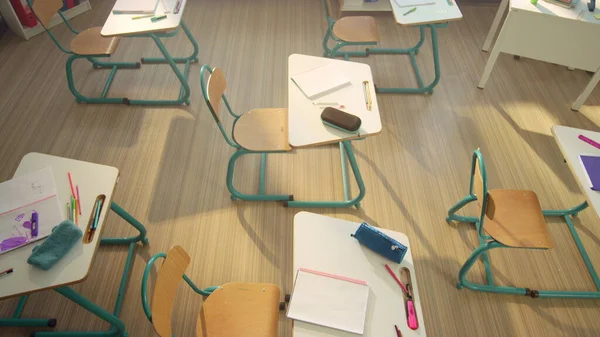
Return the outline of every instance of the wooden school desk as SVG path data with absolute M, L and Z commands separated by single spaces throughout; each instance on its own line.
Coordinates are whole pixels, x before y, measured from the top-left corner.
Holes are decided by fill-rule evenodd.
M 359 227 L 360 223 L 348 221 L 306 212 L 299 212 L 294 216 L 293 241 L 293 267 L 294 279 L 299 268 L 306 268 L 356 279 L 366 281 L 370 289 L 366 319 L 364 337 L 396 337 L 394 325 L 398 326 L 404 337 L 426 337 L 425 325 L 409 241 L 405 234 L 388 230 L 380 229 L 387 235 L 397 240 L 409 248 L 401 264 L 393 263 L 359 244 L 357 240 L 350 236 Z M 402 290 L 385 268 L 386 263 L 397 273 L 400 268 L 406 267 L 411 271 L 412 284 L 419 328 L 413 331 L 407 325 Z M 293 321 L 293 337 L 323 337 L 327 336 L 346 337 L 356 337 L 356 334 L 300 321 Z
M 600 150 L 579 139 L 578 136 L 582 135 L 600 143 L 600 133 L 586 130 L 556 125 L 552 127 L 552 132 L 564 158 L 580 187 L 584 192 L 586 199 L 583 203 L 570 209 L 563 211 L 544 211 L 544 215 L 555 215 L 564 216 L 572 236 L 583 259 L 596 288 L 596 292 L 590 293 L 586 298 L 600 298 L 600 280 L 594 268 L 569 216 L 575 216 L 589 206 L 590 206 L 600 218 L 600 192 L 592 190 L 586 173 L 579 159 L 579 155 L 583 154 L 587 154 L 600 156 Z
M 156 16 L 167 15 L 165 19 L 152 22 L 150 17 L 133 20 L 134 17 L 143 16 L 139 14 L 114 14 L 112 10 L 101 31 L 101 35 L 107 37 L 119 36 L 128 37 L 151 37 L 165 58 L 142 58 L 140 63 L 153 64 L 167 63 L 171 68 L 181 83 L 181 87 L 178 99 L 174 100 L 139 100 L 125 99 L 130 104 L 151 104 L 155 105 L 170 104 L 189 104 L 190 88 L 187 80 L 190 63 L 197 63 L 199 48 L 195 39 L 184 22 L 182 18 L 187 0 L 181 0 L 179 12 L 175 15 L 174 10 L 177 4 L 177 0 L 159 0 L 155 14 Z M 187 57 L 172 57 L 160 39 L 164 37 L 174 37 L 177 33 L 180 25 L 193 46 L 193 53 Z M 183 74 L 178 68 L 177 63 L 185 63 L 185 68 Z
M 370 54 L 409 54 L 418 84 L 418 88 L 387 88 L 377 87 L 377 92 L 384 93 L 431 93 L 440 80 L 440 73 L 437 28 L 447 27 L 448 22 L 462 19 L 462 14 L 455 0 L 432 0 L 433 4 L 429 5 L 400 7 L 395 0 L 389 0 L 395 20 L 400 26 L 414 27 L 418 27 L 420 32 L 420 38 L 416 45 L 410 48 L 368 48 L 364 51 L 352 52 L 337 52 L 338 55 L 346 54 L 352 56 L 367 56 Z M 420 72 L 416 58 L 419 51 L 425 40 L 425 28 L 429 28 L 431 32 L 435 78 L 427 85 L 425 85 Z M 418 9 L 406 15 L 403 15 L 414 7 Z
M 15 173 L 15 177 L 50 166 L 53 172 L 61 205 L 70 199 L 71 193 L 67 172 L 72 172 L 73 183 L 79 185 L 82 212 L 79 226 L 83 231 L 90 218 L 96 197 L 102 194 L 106 195 L 105 202 L 113 211 L 139 231 L 139 235 L 127 238 L 101 238 L 109 208 L 103 206 L 97 230 L 91 242 L 86 244 L 81 242 L 74 246 L 68 254 L 49 270 L 45 271 L 26 264 L 34 246 L 40 244 L 43 240 L 0 255 L 0 269 L 14 268 L 14 272 L 0 278 L 0 299 L 22 296 L 12 318 L 0 318 L 0 326 L 20 326 L 43 327 L 56 325 L 56 319 L 37 319 L 19 318 L 25 305 L 28 294 L 50 289 L 54 290 L 110 324 L 110 330 L 103 332 L 74 332 L 69 335 L 86 336 L 126 336 L 125 324 L 118 318 L 137 242 L 148 243 L 145 227 L 111 200 L 118 178 L 119 173 L 117 168 L 59 157 L 37 153 L 28 153 L 22 160 Z M 112 313 L 98 306 L 73 290 L 69 285 L 83 282 L 89 275 L 99 244 L 127 244 L 129 249 L 119 289 L 119 293 Z M 39 337 L 48 336 L 65 336 L 65 332 L 39 332 L 32 334 Z
M 292 201 L 284 202 L 290 207 L 341 207 L 358 206 L 365 193 L 365 187 L 352 149 L 351 140 L 378 134 L 382 129 L 381 120 L 370 67 L 364 64 L 297 54 L 289 55 L 288 64 L 288 119 L 289 143 L 293 148 L 339 143 L 341 158 L 345 201 Z M 313 100 L 307 98 L 292 80 L 291 77 L 328 64 L 336 64 L 350 80 L 352 85 L 346 86 Z M 345 106 L 342 110 L 361 118 L 362 124 L 357 133 L 349 133 L 324 125 L 319 116 L 324 107 L 316 106 L 312 102 L 335 102 Z M 349 161 L 360 191 L 359 195 L 351 200 L 350 196 L 346 166 L 346 156 Z M 366 109 L 363 81 L 368 81 L 372 99 L 372 107 L 370 111 Z
M 536 5 L 531 4 L 529 0 L 502 0 L 483 47 L 484 52 L 488 50 L 497 31 L 502 17 L 508 7 L 508 13 L 483 71 L 478 87 L 484 89 L 500 52 L 534 59 L 592 72 L 597 72 L 600 67 L 600 44 L 596 43 L 600 35 L 600 20 L 593 19 L 594 14 L 600 14 L 597 7 L 594 13 L 587 10 L 588 0 L 582 0 L 574 7 L 569 9 L 540 0 Z M 588 86 L 573 105 L 572 109 L 577 110 L 585 100 L 597 82 L 599 76 L 594 76 Z

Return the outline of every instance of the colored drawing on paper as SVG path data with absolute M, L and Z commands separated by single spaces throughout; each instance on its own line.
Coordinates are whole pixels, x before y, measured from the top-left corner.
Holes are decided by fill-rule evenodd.
M 15 218 L 15 224 L 13 228 L 14 230 L 12 236 L 1 241 L 0 244 L 0 252 L 1 252 L 13 249 L 23 245 L 28 242 L 29 242 L 30 238 L 27 234 L 28 231 L 23 231 L 19 230 L 19 226 L 30 231 L 31 229 L 31 223 L 28 219 L 21 224 L 20 222 L 25 218 L 25 214 L 21 214 Z

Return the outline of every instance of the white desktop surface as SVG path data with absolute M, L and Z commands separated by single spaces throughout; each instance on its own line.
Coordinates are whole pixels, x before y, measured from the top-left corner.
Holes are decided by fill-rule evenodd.
M 572 173 L 575 177 L 580 187 L 584 192 L 589 205 L 600 217 L 600 191 L 595 191 L 591 189 L 587 175 L 578 157 L 580 154 L 588 154 L 600 156 L 600 150 L 583 141 L 578 138 L 579 134 L 585 136 L 599 143 L 600 143 L 600 133 L 586 130 L 556 125 L 552 127 L 552 132 L 566 161 Z
M 163 15 L 168 10 L 167 18 L 154 22 L 151 21 L 151 17 L 134 20 L 132 18 L 137 16 L 141 16 L 144 14 L 115 14 L 111 11 L 101 31 L 101 35 L 106 37 L 131 35 L 136 34 L 142 34 L 156 32 L 166 32 L 176 29 L 180 24 L 184 11 L 187 0 L 183 0 L 178 14 L 174 14 L 173 10 L 178 0 L 159 0 L 155 14 L 157 16 Z
M 455 0 L 452 0 L 453 5 L 449 5 L 446 0 L 431 0 L 436 3 L 431 5 L 412 6 L 400 7 L 395 0 L 390 0 L 395 20 L 398 24 L 407 26 L 428 24 L 435 23 L 442 23 L 452 21 L 460 20 L 463 16 Z M 402 15 L 415 6 L 418 10 L 406 15 Z
M 31 254 L 34 246 L 42 244 L 45 240 L 41 240 L 0 255 L 0 270 L 14 268 L 13 273 L 0 277 L 0 299 L 81 282 L 87 277 L 96 253 L 104 226 L 104 221 L 110 209 L 113 191 L 118 179 L 118 168 L 37 153 L 29 153 L 23 157 L 14 175 L 15 177 L 50 166 L 53 172 L 61 205 L 65 205 L 70 198 L 71 192 L 67 172 L 71 172 L 73 179 L 73 183 L 79 185 L 82 213 L 79 217 L 79 226 L 85 234 L 85 229 L 92 212 L 94 201 L 98 195 L 102 194 L 106 195 L 105 204 L 102 209 L 98 226 L 91 243 L 83 244 L 82 240 L 73 247 L 68 254 L 47 271 L 28 265 L 27 260 Z
M 297 270 L 302 267 L 366 281 L 370 289 L 364 337 L 396 337 L 394 325 L 398 326 L 404 337 L 426 337 L 425 327 L 421 304 L 409 241 L 405 234 L 383 229 L 379 229 L 387 235 L 397 240 L 409 248 L 402 262 L 397 264 L 388 260 L 359 244 L 357 240 L 350 236 L 359 227 L 360 223 L 348 221 L 307 212 L 299 212 L 294 216 L 293 241 L 293 266 L 294 280 Z M 407 267 L 411 273 L 415 304 L 419 326 L 417 330 L 411 330 L 407 325 L 402 290 L 385 268 L 386 263 L 398 274 L 400 267 Z M 293 321 L 293 337 L 323 337 L 327 336 L 344 337 L 357 337 L 357 334 L 299 321 Z
M 288 104 L 289 142 L 292 147 L 301 147 L 339 142 L 345 140 L 361 138 L 381 132 L 382 125 L 370 66 L 365 64 L 298 54 L 291 54 L 288 60 Z M 350 79 L 351 84 L 313 100 L 307 98 L 290 77 L 328 64 L 336 64 L 343 68 L 343 72 Z M 359 134 L 346 132 L 324 125 L 320 117 L 323 107 L 313 105 L 313 102 L 336 102 L 346 107 L 342 110 L 361 118 L 362 124 L 359 130 Z M 372 111 L 367 110 L 364 97 L 363 84 L 364 80 L 369 81 L 369 85 L 372 99 Z
M 539 0 L 537 4 L 531 4 L 530 0 L 509 0 L 511 10 L 521 10 L 539 14 L 543 14 L 581 21 L 583 21 L 594 24 L 600 24 L 600 20 L 596 20 L 593 16 L 595 14 L 600 14 L 597 10 L 594 12 L 590 12 L 587 8 L 588 0 L 581 0 L 572 8 L 566 8 L 547 2 L 543 0 Z M 599 2 L 596 6 L 596 9 L 598 9 Z

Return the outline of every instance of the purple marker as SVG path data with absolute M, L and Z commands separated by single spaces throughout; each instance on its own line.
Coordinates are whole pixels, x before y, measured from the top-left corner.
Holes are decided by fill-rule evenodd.
M 37 237 L 38 233 L 38 213 L 34 211 L 32 212 L 31 221 L 31 236 L 33 237 Z

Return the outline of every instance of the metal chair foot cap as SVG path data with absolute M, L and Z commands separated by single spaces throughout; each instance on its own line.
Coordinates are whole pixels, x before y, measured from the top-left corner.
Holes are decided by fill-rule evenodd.
M 286 294 L 285 297 L 285 302 L 288 303 L 289 303 L 291 299 L 291 295 L 290 294 Z
M 49 319 L 47 325 L 49 327 L 55 327 L 57 324 L 57 319 L 53 318 L 54 319 Z
M 459 290 L 464 288 L 464 287 L 459 281 L 456 285 L 457 289 L 459 289 Z
M 279 309 L 280 311 L 284 311 L 286 307 L 286 306 L 285 302 L 280 302 L 279 305 Z
M 127 105 L 131 105 L 131 103 L 129 99 L 127 98 L 123 98 L 123 103 Z
M 231 195 L 230 197 L 232 201 L 238 200 L 237 199 L 235 196 Z
M 138 69 L 141 68 L 141 62 L 136 62 L 136 67 L 134 68 Z
M 288 198 L 288 201 L 294 201 L 294 197 L 291 193 Z
M 149 242 L 149 241 L 147 237 L 144 237 L 141 241 L 143 245 L 148 244 Z
M 359 204 L 361 203 L 357 203 L 353 206 L 357 209 L 359 209 L 361 205 Z
M 145 58 L 143 57 L 140 59 L 141 63 L 145 63 Z
M 283 205 L 286 209 L 287 208 L 290 206 L 288 204 L 290 203 L 287 201 L 283 201 Z

